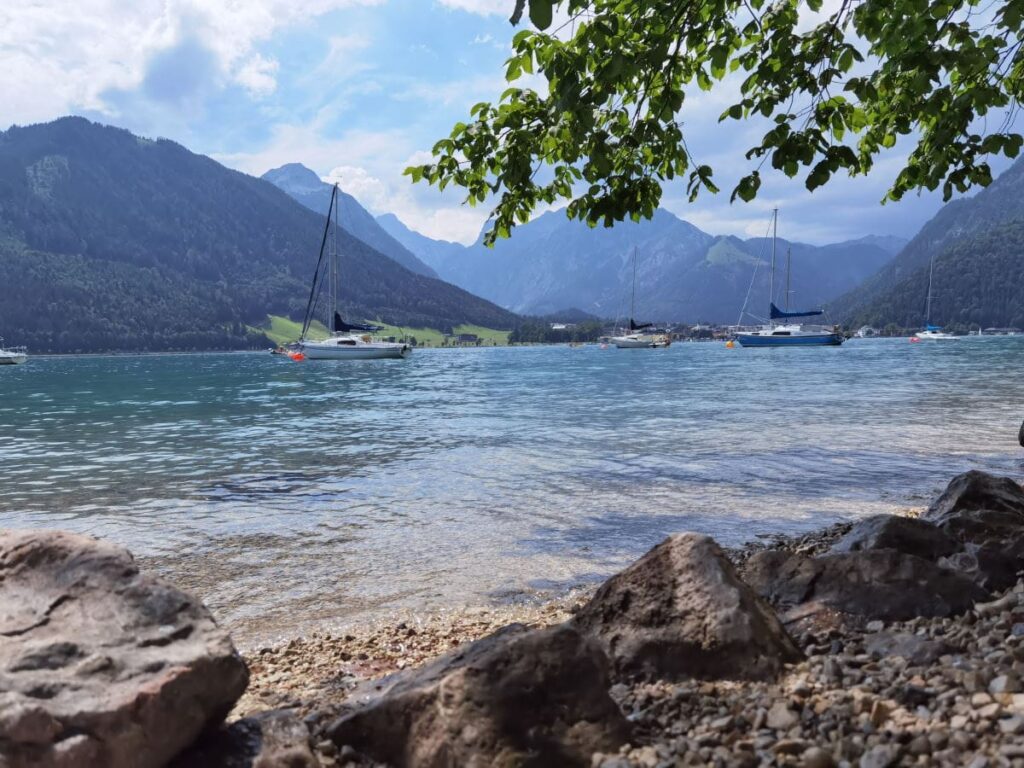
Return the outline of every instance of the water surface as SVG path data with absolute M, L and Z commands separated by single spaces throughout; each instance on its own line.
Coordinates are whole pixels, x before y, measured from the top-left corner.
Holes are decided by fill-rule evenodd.
M 905 340 L 858 340 L 836 349 L 727 350 L 722 344 L 679 344 L 663 351 L 556 347 L 419 350 L 407 361 L 297 363 L 263 354 L 34 357 L 25 365 L 0 369 L 0 521 L 4 526 L 64 528 L 113 539 L 203 598 L 243 641 L 396 612 L 509 599 L 595 580 L 614 572 L 670 532 L 696 529 L 732 546 L 760 534 L 800 531 L 841 519 L 926 505 L 953 474 L 974 467 L 1020 476 L 1024 454 L 1015 439 L 1024 411 L 1019 371 L 1024 367 L 1024 338 L 973 338 L 946 344 L 910 344 Z

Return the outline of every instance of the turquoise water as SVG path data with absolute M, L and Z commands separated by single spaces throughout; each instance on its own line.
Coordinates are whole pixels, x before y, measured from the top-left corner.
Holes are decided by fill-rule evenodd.
M 416 351 L 408 361 L 297 363 L 263 354 L 34 358 L 26 365 L 0 369 L 0 516 L 5 527 L 61 527 L 113 539 L 128 546 L 146 563 L 200 594 L 243 641 L 326 623 L 345 623 L 413 607 L 433 608 L 516 599 L 605 577 L 672 532 L 696 529 L 731 545 L 762 534 L 810 529 L 835 520 L 926 504 L 954 474 L 974 466 L 1020 476 L 1024 457 L 1015 437 L 1024 412 L 1024 338 L 986 338 L 927 345 L 898 340 L 861 340 L 836 349 L 727 350 L 722 344 L 679 344 L 665 351 L 551 347 Z

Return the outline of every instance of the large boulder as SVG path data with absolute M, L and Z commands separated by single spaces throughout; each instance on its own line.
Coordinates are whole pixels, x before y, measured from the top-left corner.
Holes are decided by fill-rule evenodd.
M 782 619 L 788 623 L 800 619 L 811 619 L 818 613 L 831 613 L 867 620 L 899 621 L 919 617 L 945 617 L 965 612 L 976 602 L 987 597 L 988 593 L 971 579 L 922 558 L 888 549 L 880 549 L 828 555 L 814 558 L 778 550 L 757 553 L 748 560 L 744 570 L 746 582 L 763 597 L 786 612 Z
M 959 548 L 958 542 L 942 530 L 931 523 L 923 520 L 893 515 L 881 514 L 872 516 L 860 521 L 830 549 L 832 553 L 840 553 L 881 549 L 890 549 L 932 560 L 952 554 Z
M 668 538 L 627 569 L 605 582 L 572 621 L 584 632 L 599 639 L 618 673 L 628 676 L 656 677 L 660 679 L 715 678 L 769 679 L 777 675 L 786 663 L 800 660 L 802 655 L 773 612 L 740 578 L 718 545 L 709 537 L 696 534 L 680 534 Z
M 163 766 L 208 727 L 222 720 L 248 684 L 248 670 L 225 633 L 199 601 L 156 578 L 141 574 L 130 554 L 122 548 L 84 536 L 49 531 L 11 531 L 0 533 L 0 765 L 6 768 L 103 766 L 107 768 Z
M 965 512 L 984 510 L 1009 513 L 1024 525 L 1024 489 L 1012 478 L 995 476 L 981 471 L 973 470 L 957 476 L 949 484 L 944 492 L 929 508 L 922 517 L 926 520 L 940 524 Z
M 1012 478 L 995 476 L 979 471 L 970 471 L 954 478 L 945 491 L 925 513 L 924 518 L 933 522 L 960 545 L 960 550 L 939 561 L 946 566 L 968 574 L 986 589 L 1001 590 L 1012 586 L 1024 565 L 1024 491 Z
M 606 660 L 597 645 L 568 624 L 537 631 L 515 624 L 458 650 L 422 668 L 396 674 L 365 694 L 354 694 L 355 708 L 327 727 L 325 733 L 340 748 L 348 746 L 373 759 L 401 768 L 458 766 L 468 768 L 491 766 L 589 766 L 593 752 L 616 752 L 628 737 L 628 724 L 608 693 L 610 684 Z

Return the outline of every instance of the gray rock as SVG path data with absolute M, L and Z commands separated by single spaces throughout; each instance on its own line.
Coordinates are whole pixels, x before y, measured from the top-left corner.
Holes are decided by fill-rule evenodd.
M 696 534 L 677 534 L 664 541 L 627 569 L 606 581 L 573 621 L 585 633 L 599 639 L 618 673 L 664 679 L 699 678 L 769 679 L 777 675 L 786 663 L 802 659 L 802 655 L 773 612 L 740 578 L 718 545 L 709 537 Z
M 880 632 L 865 637 L 865 651 L 877 659 L 889 657 L 902 657 L 911 665 L 917 666 L 931 664 L 935 662 L 943 655 L 950 652 L 950 648 L 946 642 L 904 632 Z
M 794 711 L 783 701 L 776 701 L 768 711 L 766 724 L 768 728 L 779 731 L 787 731 L 799 723 L 799 715 Z
M 533 632 L 516 624 L 464 647 L 424 667 L 400 673 L 350 696 L 354 708 L 327 727 L 326 735 L 339 746 L 349 745 L 372 759 L 400 767 L 476 766 L 531 764 L 589 766 L 593 752 L 616 753 L 630 732 L 626 721 L 609 694 L 607 661 L 596 642 L 581 635 L 573 626 L 566 624 Z
M 1011 478 L 995 476 L 981 471 L 973 470 L 957 476 L 949 484 L 941 496 L 931 505 L 921 518 L 934 523 L 940 524 L 965 512 L 973 512 L 982 510 L 1008 513 L 1024 522 L 1024 491 L 1018 483 Z
M 866 620 L 900 621 L 919 617 L 951 616 L 967 611 L 977 602 L 986 598 L 986 591 L 969 579 L 921 558 L 885 549 L 829 555 L 813 558 L 777 550 L 757 553 L 748 560 L 744 572 L 745 581 L 759 594 L 786 611 L 783 619 L 788 622 L 806 619 L 823 612 L 844 614 Z
M 873 516 L 856 523 L 852 529 L 832 547 L 831 552 L 840 553 L 879 549 L 890 549 L 932 560 L 951 554 L 958 549 L 958 544 L 954 539 L 932 523 L 919 519 L 883 514 Z
M 288 710 L 274 710 L 247 717 L 204 735 L 191 747 L 172 762 L 170 768 L 319 768 L 320 762 L 311 747 L 309 730 L 297 714 Z
M 0 764 L 8 768 L 56 768 L 101 765 L 107 768 L 162 766 L 188 745 L 205 729 L 220 722 L 246 687 L 249 673 L 230 640 L 199 601 L 156 578 L 141 574 L 130 554 L 122 548 L 84 536 L 48 531 L 10 531 L 0 533 L 0 716 Z

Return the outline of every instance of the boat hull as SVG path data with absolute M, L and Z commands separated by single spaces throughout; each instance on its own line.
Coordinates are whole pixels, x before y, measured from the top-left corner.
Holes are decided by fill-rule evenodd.
M 643 348 L 663 348 L 670 346 L 670 339 L 663 336 L 650 337 L 652 336 L 643 337 L 645 336 L 635 337 L 627 336 L 625 337 L 613 337 L 611 340 L 615 347 L 622 349 Z
M 408 345 L 400 344 L 368 344 L 356 346 L 345 346 L 311 343 L 301 344 L 299 350 L 307 360 L 356 360 L 379 359 L 402 359 L 410 355 L 411 349 Z
M 15 354 L 0 354 L 0 365 L 12 365 L 25 363 L 27 360 L 27 354 L 17 353 Z
M 840 346 L 844 341 L 843 334 L 835 333 L 808 334 L 785 336 L 778 336 L 754 334 L 741 334 L 736 334 L 736 339 L 743 347 L 782 347 L 805 346 Z

